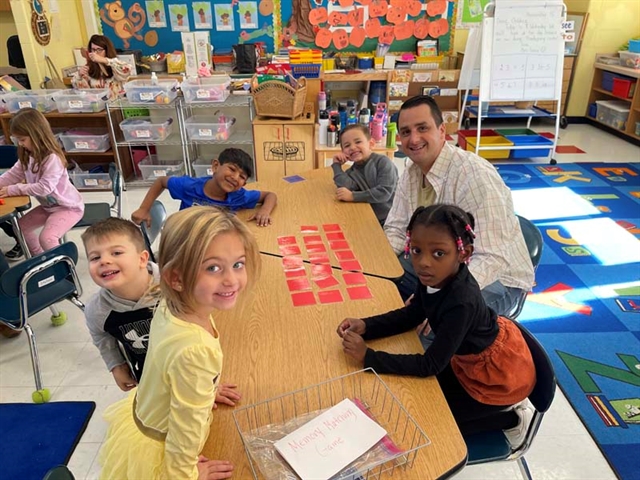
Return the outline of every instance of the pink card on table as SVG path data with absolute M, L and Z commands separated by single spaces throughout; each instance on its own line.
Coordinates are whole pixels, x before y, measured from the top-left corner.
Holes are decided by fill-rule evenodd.
M 296 293 L 292 293 L 291 296 L 293 303 L 294 307 L 302 306 L 315 305 L 316 301 L 313 292 L 298 292 Z
M 308 244 L 306 245 L 306 249 L 309 254 L 322 253 L 326 253 L 326 249 L 325 245 L 321 243 L 316 243 L 318 244 Z
M 339 290 L 330 290 L 328 291 L 322 291 L 318 292 L 318 296 L 321 304 L 326 304 L 343 302 L 343 296 Z
M 329 242 L 330 248 L 333 250 L 348 250 L 349 248 L 347 241 L 343 240 L 334 240 Z
M 285 270 L 285 277 L 288 278 L 292 278 L 306 276 L 306 272 L 303 266 L 299 268 L 297 268 L 289 270 Z
M 337 232 L 341 231 L 341 228 L 339 224 L 323 224 L 323 228 L 325 232 Z
M 347 290 L 350 299 L 352 300 L 369 299 L 373 297 L 371 292 L 367 286 L 358 286 L 356 287 L 348 287 Z
M 294 236 L 279 236 L 281 237 L 277 237 L 277 241 L 278 245 L 295 245 L 297 244 L 296 237 Z
M 314 281 L 318 279 L 325 278 L 333 275 L 333 270 L 331 266 L 327 264 L 311 264 L 311 276 Z
M 303 225 L 300 227 L 301 233 L 317 233 L 319 230 L 318 226 L 312 225 Z
M 349 260 L 345 261 L 340 261 L 340 266 L 342 270 L 351 271 L 362 271 L 362 267 L 360 263 L 356 260 Z
M 318 254 L 311 254 L 309 255 L 309 259 L 310 263 L 315 264 L 328 264 L 330 263 L 328 254 L 320 253 Z
M 296 255 L 300 255 L 302 253 L 301 252 L 300 248 L 296 245 L 280 245 L 279 248 L 280 253 L 284 256 Z
M 330 233 L 326 233 L 326 236 L 329 241 L 336 240 L 345 240 L 345 237 L 343 233 L 341 232 L 332 232 Z
M 324 289 L 339 285 L 340 282 L 333 276 L 329 276 L 319 279 L 314 279 L 314 281 L 319 288 Z
M 294 292 L 294 291 L 311 290 L 311 286 L 309 280 L 305 277 L 298 277 L 300 278 L 287 279 L 287 284 L 289 291 Z
M 311 235 L 307 236 L 304 236 L 303 239 L 305 245 L 310 244 L 322 243 L 322 237 L 319 235 Z
M 354 260 L 355 260 L 355 256 L 353 252 L 350 250 L 344 250 L 342 251 L 335 251 L 334 254 L 339 261 Z
M 342 276 L 344 281 L 346 285 L 362 285 L 366 284 L 366 279 L 364 275 L 360 272 L 345 272 Z
M 298 269 L 303 266 L 303 260 L 301 256 L 295 255 L 291 255 L 293 256 L 288 256 L 282 257 L 282 262 L 284 270 L 293 270 Z

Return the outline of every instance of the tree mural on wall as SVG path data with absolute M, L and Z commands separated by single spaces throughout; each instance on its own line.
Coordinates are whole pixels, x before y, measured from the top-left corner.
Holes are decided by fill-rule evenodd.
M 309 14 L 311 10 L 310 0 L 292 0 L 292 13 L 288 23 L 288 25 L 292 32 L 296 34 L 298 39 L 305 42 L 314 42 L 315 34 L 312 26 L 309 20 Z

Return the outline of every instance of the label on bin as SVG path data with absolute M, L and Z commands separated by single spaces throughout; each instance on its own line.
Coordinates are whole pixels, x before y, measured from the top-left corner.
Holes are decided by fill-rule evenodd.
M 155 177 L 160 177 L 167 176 L 166 170 L 153 170 L 153 173 Z
M 208 90 L 200 89 L 196 91 L 196 98 L 201 99 L 206 99 L 210 98 L 210 93 Z
M 33 108 L 32 103 L 33 102 L 27 101 L 20 101 L 19 100 L 18 105 L 20 109 L 27 108 Z
M 79 100 L 71 100 L 73 101 L 69 101 L 68 104 L 69 108 L 83 108 L 84 104 L 83 105 L 83 101 Z
M 89 187 L 96 187 L 98 186 L 98 182 L 97 179 L 85 179 L 84 184 Z
M 155 97 L 154 93 L 149 93 L 141 92 L 140 95 L 140 100 L 145 101 L 153 101 Z
M 88 142 L 84 141 L 80 141 L 78 142 L 74 142 L 75 148 L 78 149 L 89 149 L 90 147 Z
M 200 138 L 201 137 L 212 137 L 213 135 L 212 129 L 200 129 L 198 130 Z
M 149 138 L 151 137 L 151 133 L 150 130 L 135 130 L 134 132 L 136 137 L 139 138 Z

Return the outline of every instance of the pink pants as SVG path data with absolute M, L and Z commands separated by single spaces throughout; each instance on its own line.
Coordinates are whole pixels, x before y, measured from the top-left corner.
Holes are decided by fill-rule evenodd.
M 79 210 L 64 208 L 57 208 L 53 210 L 46 210 L 41 206 L 37 206 L 19 219 L 20 228 L 29 249 L 32 255 L 36 255 L 53 248 L 60 244 L 60 239 L 83 217 L 83 210 Z M 38 227 L 43 227 L 39 235 L 37 233 Z

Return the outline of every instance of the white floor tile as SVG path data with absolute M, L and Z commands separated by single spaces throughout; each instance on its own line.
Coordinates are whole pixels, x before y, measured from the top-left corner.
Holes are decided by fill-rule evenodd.
M 86 477 L 96 457 L 101 445 L 100 443 L 79 443 L 76 448 L 67 466 L 76 479 L 82 479 Z
M 91 385 L 98 386 L 115 386 L 112 374 L 108 370 L 97 348 L 91 342 L 87 342 L 85 346 L 80 353 L 76 362 L 67 373 L 61 382 L 61 386 L 87 386 Z
M 86 480 L 99 480 L 100 473 L 101 469 L 98 459 L 99 455 L 99 450 L 87 474 L 84 478 Z M 80 480 L 83 478 L 78 476 L 77 479 Z
M 513 462 L 493 462 L 493 463 L 470 466 L 466 466 L 459 474 L 454 477 L 458 480 L 497 480 L 514 479 L 518 478 L 518 466 Z

